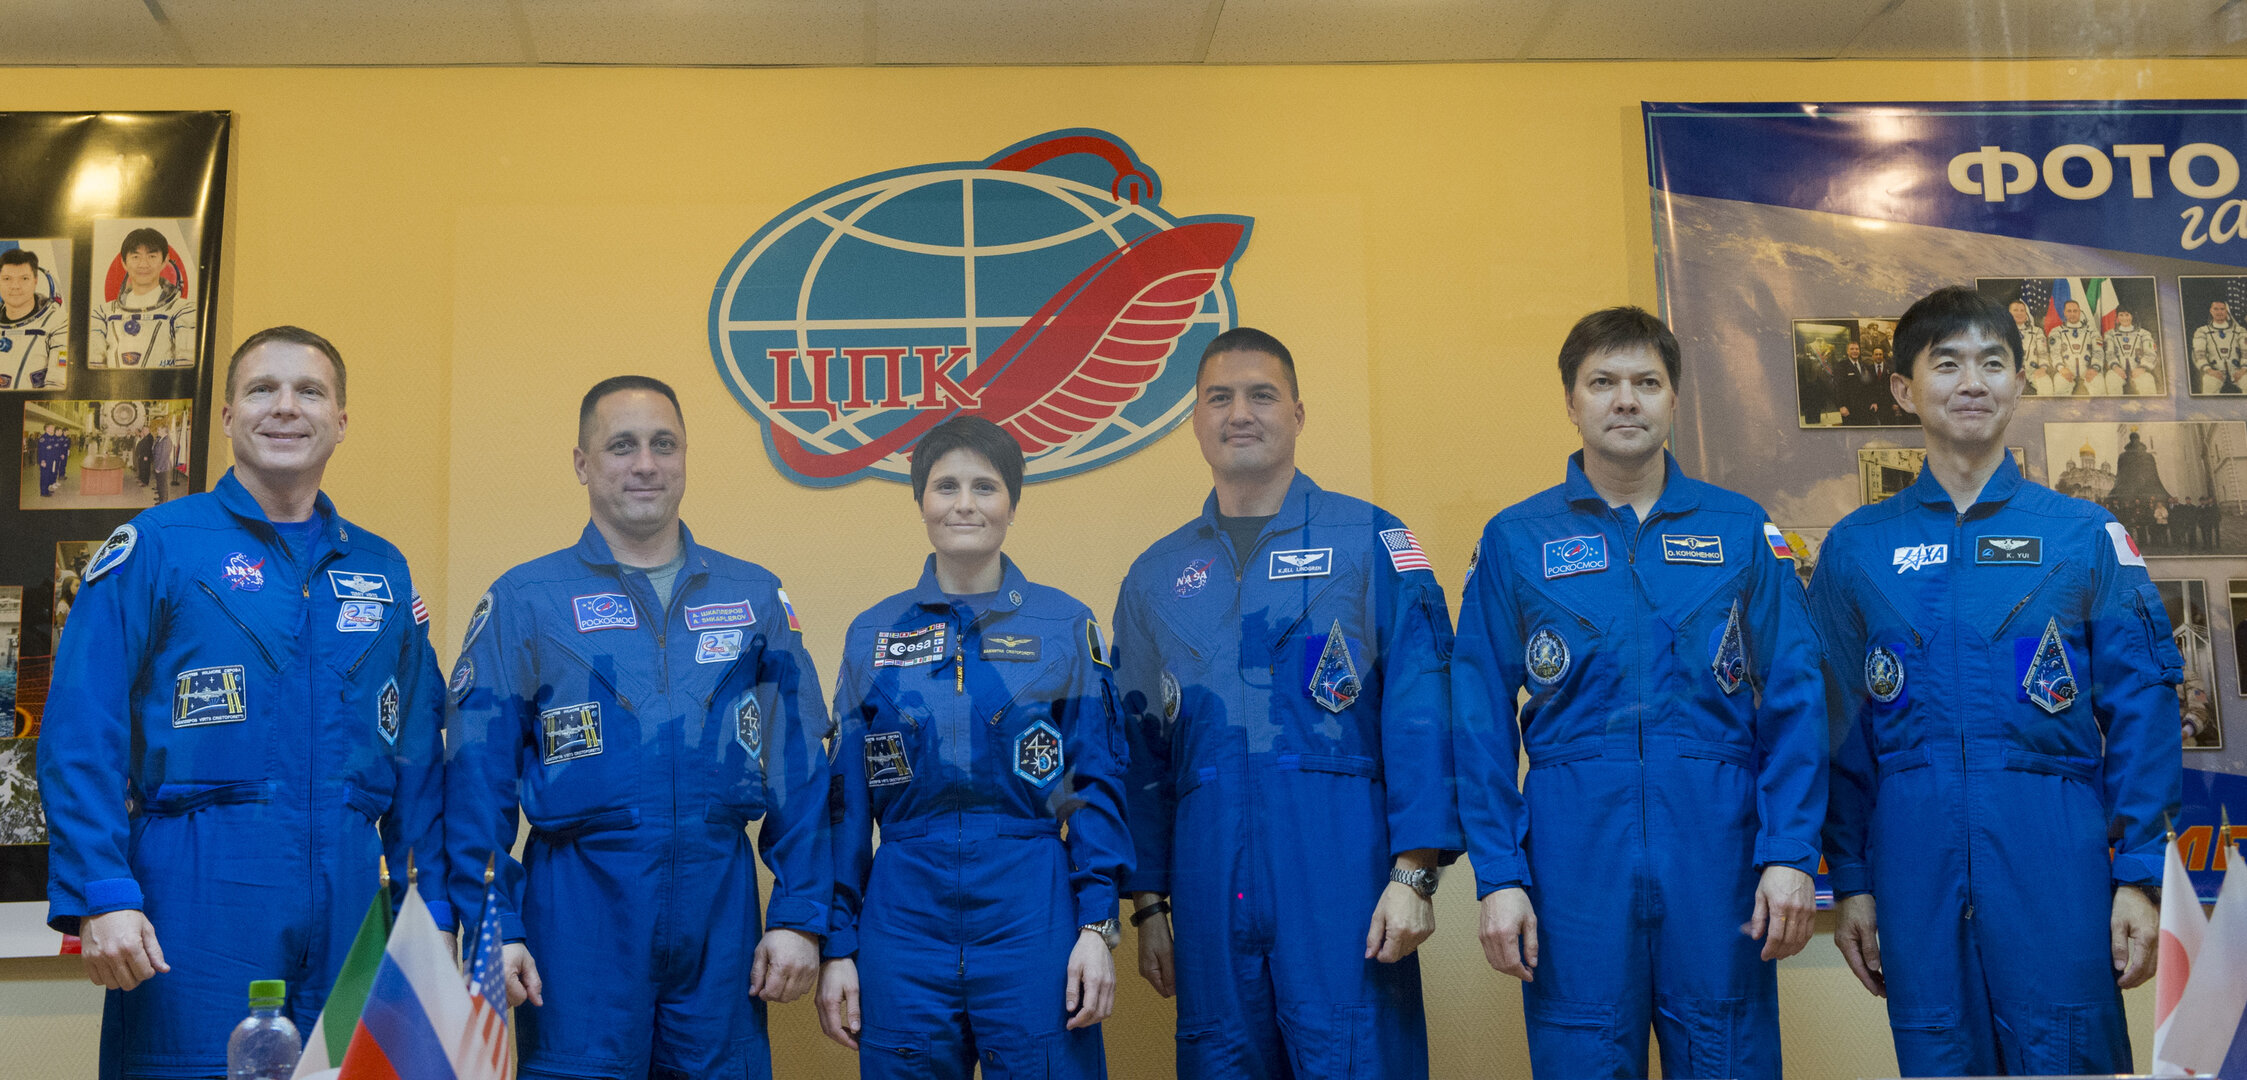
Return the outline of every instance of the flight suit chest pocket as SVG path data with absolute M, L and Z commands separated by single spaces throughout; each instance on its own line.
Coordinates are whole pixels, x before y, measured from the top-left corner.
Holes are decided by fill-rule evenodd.
M 1515 594 L 1522 621 L 1520 628 L 1524 645 L 1521 659 L 1532 696 L 1545 696 L 1570 683 L 1572 675 L 1581 678 L 1582 662 L 1600 647 L 1610 623 L 1609 618 L 1594 618 L 1591 613 L 1604 609 L 1578 590 L 1524 584 Z
M 933 716 L 923 707 L 903 704 L 893 686 L 884 686 L 896 677 L 887 673 L 876 679 L 865 706 L 862 757 L 867 787 L 875 789 L 906 786 L 914 781 L 922 768 L 935 761 L 937 734 Z

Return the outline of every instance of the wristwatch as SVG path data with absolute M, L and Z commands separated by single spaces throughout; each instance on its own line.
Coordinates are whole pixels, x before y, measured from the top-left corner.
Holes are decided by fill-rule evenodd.
M 1436 892 L 1441 872 L 1440 868 L 1430 868 L 1408 870 L 1392 868 L 1388 876 L 1391 882 L 1405 884 L 1425 899 L 1432 899 Z
M 1111 917 L 1101 922 L 1080 925 L 1080 930 L 1093 932 L 1098 934 L 1107 948 L 1112 950 L 1120 944 L 1121 939 L 1120 924 L 1117 918 Z

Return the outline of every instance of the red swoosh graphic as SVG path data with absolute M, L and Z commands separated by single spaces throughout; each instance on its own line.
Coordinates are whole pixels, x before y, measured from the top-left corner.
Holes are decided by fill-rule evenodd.
M 835 478 L 863 469 L 911 444 L 937 424 L 963 411 L 993 420 L 1012 434 L 1028 454 L 1052 448 L 1114 416 L 1159 374 L 1207 295 L 1245 239 L 1245 227 L 1232 222 L 1193 222 L 1138 238 L 1093 264 L 1067 284 L 960 384 L 979 399 L 975 409 L 928 410 L 863 446 L 824 455 L 810 450 L 794 435 L 774 426 L 774 449 L 788 467 L 808 477 Z

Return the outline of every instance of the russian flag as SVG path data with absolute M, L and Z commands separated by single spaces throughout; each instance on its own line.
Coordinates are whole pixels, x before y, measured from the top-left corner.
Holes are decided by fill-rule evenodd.
M 392 933 L 342 1063 L 340 1080 L 458 1080 L 448 1048 L 460 1046 L 469 1029 L 471 1006 L 460 968 L 415 887 L 409 887 L 396 927 Z

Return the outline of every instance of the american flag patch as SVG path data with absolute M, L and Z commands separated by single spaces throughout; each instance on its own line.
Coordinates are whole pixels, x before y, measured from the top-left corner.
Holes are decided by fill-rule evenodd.
M 429 620 L 429 613 L 424 601 L 417 588 L 415 588 L 412 597 L 411 608 L 414 619 L 417 624 L 427 624 Z
M 1406 527 L 1381 531 L 1380 537 L 1395 570 L 1400 573 L 1415 570 L 1432 571 L 1432 567 L 1424 551 L 1411 531 Z
M 1783 532 L 1773 523 L 1767 522 L 1764 526 L 1764 536 L 1774 556 L 1781 559 L 1796 559 L 1797 555 Z

